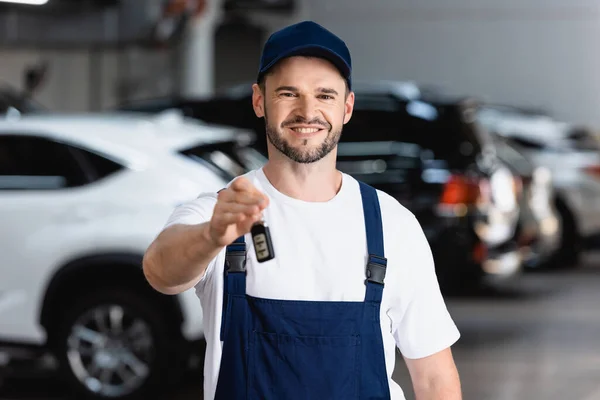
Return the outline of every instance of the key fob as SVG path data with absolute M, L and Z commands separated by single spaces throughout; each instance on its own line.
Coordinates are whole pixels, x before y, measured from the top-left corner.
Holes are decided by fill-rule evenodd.
M 269 228 L 262 221 L 253 225 L 251 229 L 251 233 L 255 250 L 257 261 L 262 263 L 263 262 L 268 261 L 274 258 L 274 251 L 271 239 Z

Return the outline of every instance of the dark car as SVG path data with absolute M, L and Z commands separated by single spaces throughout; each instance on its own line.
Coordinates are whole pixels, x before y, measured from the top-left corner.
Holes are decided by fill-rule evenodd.
M 500 171 L 506 179 L 495 179 L 494 188 L 491 183 L 500 168 L 486 152 L 485 136 L 480 135 L 478 126 L 474 119 L 475 102 L 425 94 L 412 84 L 392 82 L 372 84 L 358 82 L 353 84 L 356 98 L 352 119 L 345 125 L 338 149 L 338 168 L 343 171 L 393 196 L 414 213 L 426 233 L 436 262 L 438 278 L 444 288 L 461 287 L 484 280 L 491 282 L 518 275 L 523 268 L 515 234 L 518 211 L 517 204 L 511 210 L 500 210 L 495 205 L 495 192 L 510 192 L 504 195 L 515 197 L 513 177 L 505 168 Z M 171 108 L 179 109 L 186 115 L 211 123 L 225 124 L 255 131 L 257 135 L 256 149 L 266 155 L 266 139 L 263 119 L 256 118 L 251 103 L 251 90 L 250 84 L 236 87 L 211 98 L 190 100 L 180 99 L 151 100 L 121 107 L 129 111 L 159 112 Z

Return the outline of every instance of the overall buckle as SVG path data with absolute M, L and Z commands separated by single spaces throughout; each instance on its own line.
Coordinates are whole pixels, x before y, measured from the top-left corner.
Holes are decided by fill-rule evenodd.
M 238 272 L 246 272 L 246 251 L 230 251 L 226 253 L 226 270 L 228 273 L 233 272 L 233 273 Z
M 384 285 L 384 281 L 386 273 L 387 259 L 373 255 L 369 255 L 369 259 L 367 264 L 366 271 L 367 281 L 379 284 Z

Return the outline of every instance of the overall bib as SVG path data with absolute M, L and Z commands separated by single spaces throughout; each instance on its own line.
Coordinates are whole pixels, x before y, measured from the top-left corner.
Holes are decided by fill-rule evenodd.
M 365 297 L 363 302 L 277 300 L 253 297 L 246 294 L 246 246 L 242 236 L 226 248 L 224 303 L 221 334 L 223 350 L 215 398 L 219 400 L 257 399 L 274 400 L 325 400 L 390 399 L 380 321 L 380 310 L 386 269 L 381 214 L 377 194 L 374 188 L 359 181 L 362 199 L 369 257 L 365 273 Z

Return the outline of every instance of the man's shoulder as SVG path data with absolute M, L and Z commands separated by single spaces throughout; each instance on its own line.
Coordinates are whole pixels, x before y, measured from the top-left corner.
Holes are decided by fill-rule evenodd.
M 411 219 L 415 218 L 414 214 L 410 210 L 394 197 L 382 190 L 376 189 L 380 205 L 382 216 L 388 217 L 392 217 L 404 219 Z
M 413 213 L 397 199 L 386 192 L 380 189 L 375 189 L 377 194 L 383 220 L 393 219 L 396 220 L 412 220 L 416 219 Z
M 397 220 L 415 220 L 416 218 L 412 212 L 399 201 L 397 199 L 381 189 L 374 188 L 376 191 L 383 219 L 386 220 L 392 219 Z M 358 192 L 360 184 L 365 184 L 368 186 L 373 187 L 373 186 L 365 182 L 359 180 L 349 174 L 345 174 L 348 179 L 356 185 L 356 189 Z

